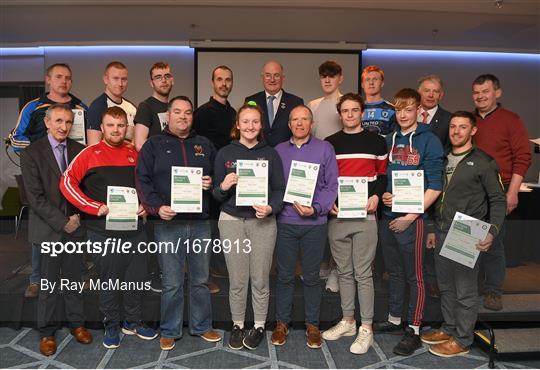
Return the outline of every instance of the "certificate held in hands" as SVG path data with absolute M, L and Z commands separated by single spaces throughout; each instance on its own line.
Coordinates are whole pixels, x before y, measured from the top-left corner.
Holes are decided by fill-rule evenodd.
M 268 160 L 237 160 L 236 174 L 239 176 L 236 188 L 236 206 L 268 205 Z
M 74 115 L 73 124 L 68 136 L 70 138 L 86 146 L 86 135 L 85 124 L 84 120 L 85 114 L 83 109 L 72 109 Z
M 284 198 L 284 202 L 292 203 L 297 202 L 302 205 L 310 207 L 312 203 L 317 180 L 320 165 L 311 163 L 292 160 Z
M 475 245 L 486 238 L 491 226 L 490 224 L 474 218 L 460 212 L 456 212 L 448 233 L 442 246 L 439 254 L 454 261 L 470 268 L 474 268 L 480 252 Z
M 135 189 L 130 187 L 111 186 L 107 186 L 107 206 L 110 210 L 106 216 L 106 230 L 127 231 L 137 230 L 137 224 L 138 218 L 137 214 L 139 206 L 138 201 L 138 197 Z
M 178 213 L 202 213 L 202 208 L 203 192 L 202 183 L 203 169 L 198 167 L 191 167 L 171 166 L 171 206 L 172 210 Z
M 338 218 L 367 218 L 368 187 L 368 177 L 338 177 Z
M 415 213 L 419 214 L 424 213 L 424 170 L 413 170 L 411 171 L 392 171 L 392 187 L 394 196 L 392 200 L 392 212 L 401 213 Z

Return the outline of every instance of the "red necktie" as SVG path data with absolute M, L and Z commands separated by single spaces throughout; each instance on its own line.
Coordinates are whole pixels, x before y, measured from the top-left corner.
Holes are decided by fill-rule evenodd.
M 428 120 L 429 113 L 427 111 L 423 111 L 425 112 L 422 112 L 422 116 L 423 118 L 422 123 L 426 124 L 428 123 L 427 118 Z

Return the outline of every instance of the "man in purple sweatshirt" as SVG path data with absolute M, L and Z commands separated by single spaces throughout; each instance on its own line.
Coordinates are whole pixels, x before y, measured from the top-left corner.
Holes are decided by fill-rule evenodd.
M 318 174 L 311 206 L 303 205 L 296 201 L 292 203 L 284 203 L 283 209 L 278 218 L 276 251 L 277 249 L 277 265 L 278 273 L 276 295 L 276 314 L 277 324 L 271 339 L 273 345 L 284 345 L 287 339 L 288 326 L 291 321 L 292 304 L 295 281 L 295 270 L 298 254 L 300 250 L 303 275 L 305 320 L 306 327 L 307 345 L 311 348 L 321 348 L 322 338 L 318 327 L 321 298 L 321 290 L 319 276 L 319 269 L 327 237 L 327 216 L 337 198 L 338 178 L 338 169 L 335 153 L 331 144 L 312 136 L 313 118 L 311 110 L 303 104 L 291 110 L 288 124 L 292 134 L 291 139 L 275 146 L 283 164 L 284 176 L 288 183 L 292 162 L 297 160 L 296 166 L 318 166 Z

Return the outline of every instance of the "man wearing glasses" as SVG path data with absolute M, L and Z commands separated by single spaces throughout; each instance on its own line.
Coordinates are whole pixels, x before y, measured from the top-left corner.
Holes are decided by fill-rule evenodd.
M 162 62 L 158 62 L 153 64 L 150 70 L 150 85 L 154 91 L 151 96 L 139 104 L 134 120 L 135 126 L 135 148 L 139 152 L 143 145 L 149 137 L 159 134 L 168 124 L 168 102 L 170 93 L 174 84 L 174 77 L 172 76 L 169 64 Z
M 255 101 L 259 107 L 261 107 L 264 113 L 263 118 L 263 131 L 266 142 L 273 147 L 282 142 L 289 140 L 291 136 L 291 132 L 288 126 L 288 121 L 289 115 L 292 109 L 299 105 L 304 105 L 303 99 L 292 94 L 285 92 L 282 87 L 285 76 L 283 67 L 278 61 L 268 61 L 264 66 L 261 74 L 264 90 L 246 98 L 245 101 Z

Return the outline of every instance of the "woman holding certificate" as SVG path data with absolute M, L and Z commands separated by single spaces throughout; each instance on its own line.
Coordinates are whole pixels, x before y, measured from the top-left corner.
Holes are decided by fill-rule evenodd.
M 214 198 L 222 203 L 219 224 L 221 243 L 229 273 L 230 284 L 229 297 L 233 326 L 229 344 L 230 348 L 239 350 L 243 347 L 254 350 L 263 339 L 270 293 L 269 276 L 277 230 L 275 215 L 281 211 L 285 185 L 281 160 L 276 151 L 262 139 L 262 110 L 253 102 L 248 102 L 239 109 L 235 125 L 231 132 L 232 143 L 218 151 L 215 164 Z M 244 325 L 248 287 L 251 279 L 251 284 L 254 319 L 254 327 L 245 336 Z

